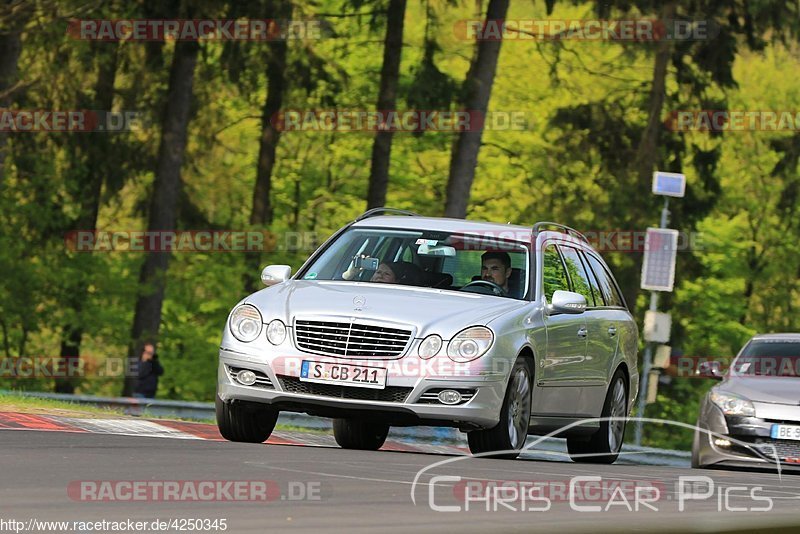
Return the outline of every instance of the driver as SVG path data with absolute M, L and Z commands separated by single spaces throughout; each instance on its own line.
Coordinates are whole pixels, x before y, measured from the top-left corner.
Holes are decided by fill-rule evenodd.
M 509 295 L 509 286 L 508 282 L 512 272 L 510 255 L 506 252 L 494 251 L 489 251 L 482 255 L 481 279 L 487 281 L 495 283 L 503 289 Z

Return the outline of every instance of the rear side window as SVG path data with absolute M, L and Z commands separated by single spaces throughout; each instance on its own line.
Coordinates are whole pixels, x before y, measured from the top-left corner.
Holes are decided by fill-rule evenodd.
M 588 275 L 592 293 L 595 302 L 595 306 L 604 306 L 605 302 L 597 279 L 589 265 L 588 254 L 582 251 L 579 252 L 586 273 Z
M 577 250 L 568 246 L 559 246 L 572 284 L 573 291 L 585 297 L 588 306 L 595 306 L 604 304 L 601 298 L 598 302 L 595 302 L 590 280 L 590 276 L 586 272 L 582 261 Z
M 569 290 L 569 286 L 566 272 L 559 253 L 554 244 L 545 247 L 543 258 L 543 286 L 545 296 L 548 302 L 552 301 L 552 296 L 556 290 Z
M 624 303 L 614 283 L 611 278 L 611 276 L 601 262 L 593 254 L 586 254 L 590 264 L 591 268 L 595 275 L 607 306 L 621 307 L 625 307 Z

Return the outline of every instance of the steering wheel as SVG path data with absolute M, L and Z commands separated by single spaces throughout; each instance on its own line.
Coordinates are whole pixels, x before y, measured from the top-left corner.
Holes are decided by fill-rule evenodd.
M 481 280 L 472 281 L 462 287 L 461 291 L 467 290 L 470 286 L 474 286 L 479 287 L 484 286 L 489 288 L 495 296 L 506 296 L 507 292 L 500 286 L 492 281 L 486 280 Z

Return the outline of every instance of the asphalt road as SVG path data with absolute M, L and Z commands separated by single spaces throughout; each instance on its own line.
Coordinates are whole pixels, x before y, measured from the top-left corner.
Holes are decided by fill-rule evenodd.
M 351 451 L 328 447 L 236 444 L 227 442 L 18 430 L 0 432 L 0 531 L 12 530 L 2 521 L 146 521 L 178 519 L 225 519 L 228 533 L 288 530 L 318 532 L 337 530 L 370 532 L 379 531 L 497 532 L 518 531 L 602 532 L 607 531 L 773 531 L 780 525 L 800 524 L 800 476 L 736 471 L 714 471 L 648 466 L 585 466 L 562 461 L 473 459 L 469 457 L 382 451 L 374 452 Z M 155 500 L 141 501 L 97 501 L 113 481 L 212 481 L 270 481 L 270 501 L 196 502 Z M 524 501 L 502 492 L 499 499 L 479 499 L 487 480 L 523 481 L 543 484 L 542 492 L 527 493 L 535 499 Z M 699 492 L 711 492 L 707 499 L 684 501 L 684 511 L 679 511 L 679 477 L 708 476 L 714 485 L 693 486 Z M 589 484 L 577 483 L 567 495 L 556 488 L 568 488 L 572 476 L 601 476 L 603 485 L 617 483 L 629 489 L 615 497 L 593 493 Z M 636 495 L 630 485 L 658 488 L 659 498 L 647 490 L 639 496 L 657 511 L 643 504 L 635 511 Z M 92 481 L 94 494 L 75 491 L 81 481 Z M 435 505 L 461 508 L 456 512 L 433 511 L 429 496 Z M 475 490 L 468 501 L 458 496 L 465 485 Z M 431 487 L 431 476 L 460 476 L 462 481 L 434 480 Z M 415 476 L 422 468 L 450 460 L 423 473 L 414 487 Z M 600 506 L 600 511 L 576 511 L 579 506 Z M 202 528 L 206 532 L 223 531 L 219 528 Z M 754 511 L 766 507 L 770 500 L 770 511 Z M 111 495 L 124 498 L 130 493 Z M 576 501 L 569 503 L 570 492 Z

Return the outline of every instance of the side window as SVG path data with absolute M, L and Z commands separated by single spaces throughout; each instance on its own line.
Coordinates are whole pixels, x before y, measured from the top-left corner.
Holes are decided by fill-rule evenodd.
M 595 303 L 595 306 L 604 306 L 605 304 L 604 298 L 597 277 L 590 267 L 588 257 L 590 256 L 581 250 L 580 254 L 584 267 L 585 271 L 589 277 L 591 288 Z
M 598 305 L 594 300 L 590 279 L 585 270 L 577 249 L 567 246 L 559 246 L 562 253 L 567 270 L 572 283 L 573 291 L 584 296 L 587 302 L 587 306 L 596 306 Z M 599 305 L 603 305 L 601 299 Z
M 624 307 L 623 301 L 610 277 L 610 275 L 600 261 L 593 254 L 587 254 L 591 267 L 598 281 L 602 293 L 607 305 L 612 306 Z
M 553 293 L 557 290 L 569 290 L 569 285 L 563 263 L 555 245 L 549 245 L 545 247 L 543 255 L 543 286 L 545 296 L 548 302 L 552 300 Z

